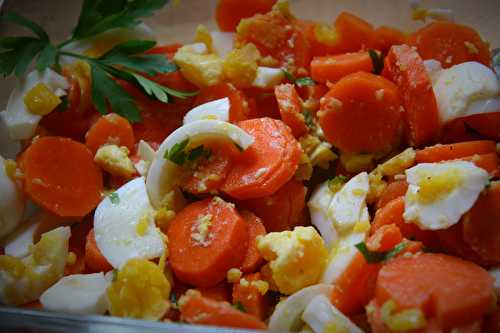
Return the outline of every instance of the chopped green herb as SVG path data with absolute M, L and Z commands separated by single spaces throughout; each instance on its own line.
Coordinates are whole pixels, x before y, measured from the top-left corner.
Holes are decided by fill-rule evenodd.
M 378 75 L 382 72 L 384 65 L 384 58 L 382 54 L 372 49 L 368 50 L 373 66 L 373 73 Z
M 170 297 L 170 301 L 171 305 L 174 309 L 178 309 L 178 301 L 176 293 L 172 292 L 171 291 Z
M 355 245 L 358 250 L 364 257 L 367 262 L 371 264 L 374 263 L 378 263 L 382 262 L 387 261 L 393 258 L 407 247 L 409 243 L 402 242 L 396 246 L 391 250 L 386 252 L 373 252 L 369 250 L 364 242 L 362 242 Z
M 306 86 L 312 86 L 316 83 L 315 82 L 312 78 L 308 77 L 303 77 L 301 78 L 297 78 L 295 82 L 297 86 L 301 87 Z
M 56 110 L 59 112 L 66 112 L 69 107 L 69 103 L 68 96 L 66 95 L 59 98 L 61 99 L 61 103 L 57 106 Z
M 109 194 L 109 198 L 112 204 L 118 204 L 120 203 L 120 199 L 118 193 L 116 192 L 111 192 L 113 193 Z
M 189 143 L 189 139 L 186 139 L 179 143 L 176 143 L 170 150 L 166 150 L 164 156 L 164 158 L 169 160 L 178 165 L 181 166 L 185 163 L 187 156 L 185 149 Z
M 309 110 L 305 109 L 303 109 L 302 112 L 306 125 L 311 129 L 313 129 L 315 126 L 314 119 L 312 114 Z
M 239 301 L 237 302 L 234 304 L 233 303 L 233 307 L 242 312 L 247 312 L 247 311 L 243 304 L 242 305 Z
M 188 161 L 194 161 L 202 157 L 206 158 L 207 160 L 211 155 L 211 150 L 209 149 L 205 149 L 203 145 L 201 145 L 195 148 L 190 151 L 188 157 Z
M 288 70 L 284 68 L 282 68 L 282 71 L 286 79 L 291 82 L 295 82 L 295 76 L 290 72 Z

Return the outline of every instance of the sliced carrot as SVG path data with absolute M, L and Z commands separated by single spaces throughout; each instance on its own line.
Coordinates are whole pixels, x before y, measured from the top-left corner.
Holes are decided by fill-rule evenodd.
M 488 139 L 498 141 L 500 140 L 500 109 L 499 112 L 486 113 L 473 115 L 456 119 L 445 124 L 443 126 L 441 133 L 441 142 L 457 142 L 473 140 Z
M 335 19 L 335 27 L 340 39 L 339 42 L 339 46 L 337 47 L 338 53 L 355 52 L 365 49 L 372 48 L 374 43 L 375 33 L 373 26 L 359 17 L 347 12 L 343 12 Z
M 320 104 L 320 100 L 329 90 L 327 86 L 322 84 L 315 83 L 314 85 L 310 85 L 299 87 L 297 89 L 300 96 L 304 102 L 304 107 L 309 111 L 315 114 L 319 110 Z
M 69 251 L 75 254 L 76 260 L 74 263 L 66 265 L 64 275 L 80 274 L 84 273 L 85 269 L 85 252 L 86 238 L 88 233 L 92 227 L 92 223 L 88 220 L 83 220 L 85 221 L 72 225 L 71 230 L 71 235 L 69 241 Z
M 388 184 L 388 185 L 382 193 L 378 200 L 376 204 L 376 208 L 377 210 L 383 207 L 388 203 L 394 199 L 404 196 L 406 192 L 408 187 L 408 183 L 404 180 L 398 180 L 400 181 L 395 181 Z
M 24 186 L 25 191 L 34 202 L 56 215 L 63 217 L 83 217 L 96 207 L 101 200 L 103 185 L 102 173 L 93 160 L 92 154 L 86 146 L 70 139 L 58 137 L 42 137 L 31 144 L 23 154 L 21 166 L 25 177 Z
M 494 141 L 485 141 L 473 141 L 442 145 L 440 144 L 422 149 L 416 152 L 416 159 L 417 163 L 430 163 L 456 159 L 471 156 L 477 154 L 486 154 L 496 152 L 496 145 Z
M 380 268 L 380 264 L 368 264 L 362 254 L 357 252 L 353 259 L 344 272 L 340 276 L 335 283 L 331 298 L 332 304 L 345 314 L 351 316 L 359 313 L 363 310 L 365 305 L 373 298 L 374 294 L 377 275 Z
M 237 30 L 236 43 L 239 44 L 253 43 L 259 50 L 262 56 L 272 56 L 281 66 L 288 67 L 291 72 L 295 72 L 295 69 L 308 67 L 310 61 L 309 44 L 303 30 L 299 27 L 294 25 L 292 19 L 286 16 L 279 10 L 273 10 L 264 15 L 259 14 L 247 19 L 242 22 Z
M 247 224 L 248 226 L 248 236 L 249 234 L 248 247 L 243 262 L 241 265 L 240 270 L 245 273 L 249 273 L 254 272 L 260 268 L 264 262 L 264 260 L 257 248 L 257 238 L 266 234 L 266 229 L 261 219 L 251 212 L 244 209 L 240 214 Z
M 349 53 L 320 57 L 315 57 L 311 63 L 311 75 L 314 80 L 322 83 L 339 81 L 343 77 L 359 71 L 369 72 L 373 72 L 373 64 L 368 52 L 362 51 L 363 52 Z
M 474 155 L 462 158 L 460 159 L 467 161 L 473 162 L 476 166 L 481 168 L 488 172 L 490 176 L 494 177 L 498 174 L 500 162 L 497 153 L 490 153 L 486 154 Z
M 86 135 L 86 145 L 94 154 L 102 145 L 109 144 L 114 144 L 127 147 L 131 152 L 134 147 L 135 140 L 132 127 L 128 120 L 114 113 L 111 113 L 100 117 L 97 121 L 89 130 Z
M 167 233 L 168 237 L 169 259 L 172 268 L 177 278 L 186 283 L 201 287 L 213 286 L 222 281 L 226 278 L 226 272 L 231 268 L 240 267 L 248 247 L 248 227 L 236 210 L 233 205 L 215 197 L 192 203 L 179 212 L 170 223 Z
M 384 252 L 388 251 L 392 249 L 401 242 L 403 238 L 399 227 L 392 223 L 393 224 L 387 224 L 382 226 L 375 231 L 366 242 L 366 245 L 369 250 L 373 252 Z
M 266 324 L 255 317 L 249 314 L 243 312 L 237 309 L 226 302 L 218 302 L 204 297 L 198 294 L 192 293 L 190 295 L 184 296 L 185 300 L 180 305 L 181 319 L 189 323 L 216 326 L 220 326 L 255 329 L 266 329 Z
M 376 299 L 378 304 L 382 304 L 390 299 L 397 303 L 398 309 L 413 308 L 418 308 L 425 312 L 427 319 L 436 318 L 439 327 L 447 331 L 451 328 L 468 324 L 481 319 L 489 310 L 493 300 L 493 280 L 488 272 L 473 263 L 454 257 L 441 254 L 424 253 L 417 256 L 395 258 L 382 267 L 378 276 L 376 288 Z
M 297 169 L 302 151 L 299 144 L 292 134 L 289 128 L 281 121 L 268 118 L 259 118 L 241 122 L 237 125 L 254 137 L 254 141 L 252 145 L 241 154 L 235 162 L 222 188 L 223 191 L 232 197 L 238 199 L 246 199 L 264 197 L 272 194 L 292 178 Z
M 275 119 L 279 119 L 281 118 L 279 109 L 277 101 L 273 92 L 262 89 L 255 88 L 251 88 L 244 91 L 248 104 L 248 119 L 252 119 L 265 117 L 269 117 Z
M 296 27 L 302 30 L 307 39 L 309 46 L 310 54 L 312 57 L 317 56 L 325 56 L 331 54 L 335 54 L 339 53 L 339 48 L 340 46 L 338 37 L 336 40 L 337 34 L 333 26 L 331 27 L 325 24 L 306 20 L 296 19 L 294 22 Z M 326 41 L 322 38 L 321 34 L 325 34 L 327 39 Z
M 224 182 L 230 170 L 235 148 L 231 143 L 230 145 L 223 143 L 216 142 L 212 143 L 205 143 L 202 148 L 210 151 L 210 157 L 206 158 L 202 157 L 199 159 L 194 167 L 192 174 L 182 183 L 183 190 L 197 195 L 209 193 L 216 193 Z
M 321 127 L 328 141 L 341 150 L 349 153 L 376 152 L 388 149 L 397 141 L 401 124 L 400 101 L 398 89 L 393 83 L 379 76 L 369 73 L 359 72 L 347 76 L 338 81 L 322 99 L 319 118 Z
M 37 300 L 26 304 L 21 305 L 22 308 L 33 310 L 41 310 L 43 309 L 43 305 L 40 303 L 41 302 Z
M 203 104 L 215 100 L 227 97 L 229 100 L 230 105 L 229 116 L 231 122 L 236 122 L 241 121 L 247 119 L 249 112 L 249 108 L 248 103 L 243 93 L 232 85 L 231 83 L 221 83 L 216 85 L 208 87 L 203 88 L 197 96 L 194 103 L 196 105 Z
M 267 297 L 261 293 L 257 287 L 251 282 L 262 280 L 261 273 L 257 272 L 257 273 L 246 275 L 243 278 L 247 283 L 242 284 L 241 282 L 234 284 L 233 288 L 232 297 L 233 304 L 241 304 L 246 312 L 261 320 L 265 320 L 268 316 L 270 305 Z
M 302 213 L 305 207 L 305 203 L 306 189 L 302 182 L 292 179 L 272 195 L 265 197 L 242 201 L 241 204 L 253 212 L 261 218 L 268 232 L 274 232 L 293 229 L 293 227 L 299 225 L 301 221 Z
M 231 285 L 226 282 L 222 282 L 212 287 L 201 287 L 196 289 L 203 295 L 201 296 L 208 298 L 212 300 L 217 301 L 231 302 L 232 296 L 232 289 Z
M 220 30 L 223 31 L 235 31 L 241 19 L 251 17 L 257 14 L 264 14 L 271 10 L 277 0 L 263 0 L 247 1 L 243 2 L 238 0 L 219 0 L 215 12 L 215 19 Z
M 437 21 L 429 24 L 411 34 L 408 40 L 409 45 L 416 47 L 418 52 L 423 59 L 435 59 L 441 62 L 442 66 L 445 68 L 468 61 L 476 61 L 488 66 L 490 65 L 490 59 L 489 44 L 483 41 L 480 35 L 472 28 L 452 22 L 446 21 Z
M 418 146 L 422 146 L 434 143 L 439 135 L 440 126 L 437 105 L 430 79 L 427 73 L 422 59 L 416 51 L 407 45 L 392 46 L 385 60 L 383 75 L 396 83 L 402 95 L 406 125 L 407 137 L 411 145 Z
M 305 122 L 304 116 L 302 114 L 302 102 L 293 84 L 282 84 L 277 86 L 276 86 L 274 91 L 280 111 L 281 118 L 285 124 L 286 124 L 291 128 L 293 135 L 297 138 L 307 133 L 308 132 L 308 128 Z
M 172 44 L 155 46 L 155 47 L 145 52 L 145 53 L 150 54 L 160 54 L 164 55 L 171 60 L 172 60 L 175 54 L 179 48 L 183 46 L 182 44 L 178 43 L 174 43 Z
M 500 260 L 500 229 L 497 222 L 500 221 L 500 182 L 492 182 L 488 189 L 482 193 L 473 207 L 463 218 L 463 238 L 481 258 L 485 260 L 499 262 Z
M 87 235 L 86 239 L 85 250 L 85 263 L 90 272 L 106 272 L 112 270 L 113 268 L 107 260 L 102 254 L 97 246 L 93 229 L 91 229 Z
M 405 34 L 398 29 L 392 27 L 386 26 L 381 26 L 375 29 L 375 35 L 374 48 L 383 52 L 387 52 L 393 45 L 397 45 L 404 44 L 406 40 Z

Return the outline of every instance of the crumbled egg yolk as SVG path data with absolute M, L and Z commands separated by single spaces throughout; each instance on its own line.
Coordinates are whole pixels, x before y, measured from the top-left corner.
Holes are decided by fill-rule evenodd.
M 43 83 L 38 83 L 31 89 L 27 92 L 23 99 L 26 106 L 29 111 L 34 114 L 42 116 L 46 115 L 52 111 L 61 103 L 61 99 L 48 87 Z
M 5 304 L 11 304 L 16 305 L 25 304 L 35 300 L 48 288 L 63 276 L 65 266 L 68 255 L 68 242 L 70 234 L 69 227 L 61 227 L 42 234 L 40 241 L 31 247 L 30 251 L 30 255 L 21 259 L 6 255 L 0 255 L 0 274 L 2 282 L 0 286 L 0 301 Z
M 254 286 L 259 292 L 261 295 L 265 295 L 269 289 L 269 283 L 265 281 L 261 280 L 251 281 L 250 285 Z
M 196 52 L 188 45 L 187 45 L 180 48 L 176 53 L 173 59 L 175 63 L 179 66 L 182 73 L 186 78 L 189 81 L 200 87 L 210 86 L 215 85 L 222 81 L 224 61 L 216 54 L 200 54 Z
M 257 243 L 259 251 L 266 260 L 270 261 L 269 265 L 272 275 L 272 279 L 281 293 L 289 295 L 305 287 L 318 282 L 327 262 L 328 252 L 322 238 L 313 227 L 295 227 L 293 231 L 272 232 L 264 236 L 258 238 Z
M 143 236 L 146 234 L 149 227 L 149 222 L 150 214 L 146 212 L 140 217 L 139 221 L 136 226 L 136 231 L 137 235 L 142 236 Z
M 384 162 L 378 167 L 381 173 L 386 176 L 393 176 L 397 174 L 403 173 L 405 170 L 409 168 L 415 164 L 415 160 L 416 152 L 413 148 L 407 148 L 406 150 Z
M 242 271 L 236 268 L 232 268 L 227 271 L 227 281 L 230 283 L 235 283 L 239 281 L 242 275 Z
M 209 231 L 212 222 L 213 214 L 206 214 L 198 216 L 197 220 L 193 227 L 191 238 L 196 245 L 201 246 L 208 246 L 210 242 Z
M 323 333 L 349 333 L 349 330 L 347 326 L 337 321 L 330 321 L 324 326 Z
M 163 317 L 169 308 L 169 299 L 171 286 L 163 272 L 158 266 L 148 260 L 140 259 L 131 259 L 119 270 L 116 279 L 107 290 L 107 294 L 110 314 L 114 316 L 153 320 L 157 320 Z
M 394 313 L 394 309 L 395 311 L 397 306 L 393 300 L 388 300 L 382 305 L 381 310 L 381 318 L 385 325 L 393 332 L 404 332 L 416 330 L 421 329 L 427 326 L 427 321 L 425 315 L 422 310 L 418 309 L 407 309 Z
M 155 224 L 162 230 L 167 230 L 168 226 L 170 222 L 175 216 L 175 211 L 162 207 L 155 213 Z
M 314 35 L 315 37 L 320 43 L 331 46 L 335 46 L 338 42 L 339 40 L 339 36 L 338 34 L 333 27 L 328 26 L 327 24 L 321 23 L 317 23 L 314 27 Z
M 206 26 L 200 24 L 200 25 L 197 26 L 194 39 L 194 42 L 197 42 L 205 44 L 208 50 L 211 51 L 212 49 L 212 38 L 209 31 Z
M 374 165 L 374 159 L 376 157 L 372 154 L 350 154 L 342 153 L 340 156 L 340 161 L 345 170 L 349 172 L 359 172 L 373 169 Z
M 237 87 L 242 88 L 246 88 L 251 86 L 257 74 L 258 65 L 257 62 L 260 57 L 260 53 L 254 44 L 249 43 L 238 49 L 234 49 L 228 53 L 224 62 L 223 71 L 226 78 Z
M 21 172 L 18 168 L 17 170 L 17 165 L 15 161 L 10 159 L 5 159 L 4 162 L 4 167 L 5 173 L 9 179 L 15 182 L 23 177 L 22 176 Z
M 438 173 L 434 172 L 432 174 L 422 171 L 420 171 L 418 175 L 419 179 L 418 183 L 419 189 L 417 196 L 418 201 L 424 204 L 437 201 L 442 198 L 461 185 L 462 185 L 464 179 L 462 173 L 457 168 L 453 168 Z
M 130 178 L 136 171 L 134 166 L 132 162 L 128 156 L 129 152 L 126 147 L 119 147 L 113 144 L 108 144 L 100 147 L 97 151 L 95 155 L 94 160 L 101 168 L 111 174 L 119 176 L 126 178 Z
M 328 169 L 330 163 L 338 158 L 338 157 L 331 149 L 332 146 L 328 143 L 324 142 L 321 142 L 310 155 L 310 159 L 313 166 L 318 166 L 323 169 Z
M 75 264 L 77 259 L 77 257 L 75 253 L 73 252 L 69 252 L 67 257 L 66 260 L 67 265 L 71 265 L 70 266 Z

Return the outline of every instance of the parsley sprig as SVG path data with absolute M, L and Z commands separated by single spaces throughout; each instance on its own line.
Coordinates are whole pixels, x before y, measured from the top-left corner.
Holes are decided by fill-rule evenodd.
M 167 159 L 180 166 L 182 166 L 188 162 L 192 163 L 202 158 L 208 159 L 211 155 L 211 150 L 203 146 L 205 145 L 200 145 L 192 149 L 188 150 L 189 138 L 182 141 L 173 145 L 171 149 L 165 151 L 164 158 Z
M 4 20 L 23 26 L 32 31 L 35 36 L 8 37 L 0 38 L 0 74 L 5 77 L 14 74 L 20 78 L 26 71 L 32 62 L 36 62 L 36 70 L 42 71 L 50 67 L 59 70 L 59 58 L 62 56 L 80 59 L 89 65 L 91 76 L 91 93 L 92 101 L 98 111 L 104 114 L 108 112 L 108 105 L 115 112 L 133 122 L 141 121 L 139 110 L 132 96 L 119 85 L 115 79 L 125 80 L 140 88 L 145 94 L 164 103 L 168 103 L 171 96 L 182 98 L 193 96 L 197 92 L 183 92 L 164 86 L 153 81 L 148 76 L 176 71 L 177 67 L 163 56 L 154 54 L 143 54 L 157 44 L 153 41 L 143 40 L 130 40 L 117 45 L 100 57 L 96 58 L 69 51 L 63 47 L 70 43 L 94 36 L 115 28 L 131 28 L 142 22 L 141 18 L 149 16 L 166 4 L 168 0 L 84 0 L 78 22 L 70 38 L 57 45 L 52 43 L 46 31 L 39 25 L 19 15 L 12 13 L 7 13 L 2 16 Z
M 374 263 L 378 263 L 387 261 L 395 257 L 407 247 L 409 243 L 402 242 L 397 245 L 389 251 L 385 252 L 373 252 L 369 250 L 364 242 L 362 242 L 355 245 L 358 250 L 364 257 L 367 262 L 371 264 Z

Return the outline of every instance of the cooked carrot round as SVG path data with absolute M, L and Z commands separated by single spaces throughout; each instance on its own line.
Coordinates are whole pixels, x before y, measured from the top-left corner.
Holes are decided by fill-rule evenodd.
M 493 141 L 482 140 L 484 141 L 473 141 L 450 144 L 430 146 L 416 152 L 416 161 L 419 163 L 430 163 L 456 159 L 471 156 L 477 154 L 481 154 L 496 153 L 496 143 Z
M 399 93 L 397 87 L 388 80 L 370 73 L 359 72 L 347 76 L 336 83 L 322 100 L 319 119 L 321 127 L 328 141 L 341 150 L 348 153 L 377 152 L 390 148 L 396 142 L 400 130 L 401 118 Z
M 314 80 L 319 82 L 326 83 L 327 81 L 334 82 L 339 80 L 343 77 L 359 71 L 372 72 L 373 70 L 373 64 L 368 52 L 362 51 L 364 52 L 349 53 L 337 55 L 320 57 L 315 57 L 311 63 L 311 75 Z
M 63 217 L 82 217 L 90 213 L 102 199 L 103 184 L 102 173 L 93 160 L 92 154 L 86 146 L 70 139 L 58 137 L 42 137 L 31 144 L 23 154 L 21 166 L 25 177 L 24 188 L 29 197 L 36 203 L 56 215 Z
M 477 114 L 456 119 L 444 124 L 441 133 L 441 141 L 446 143 L 449 142 L 456 142 L 483 139 L 488 139 L 498 141 L 500 141 L 500 112 L 493 112 L 489 113 Z
M 170 224 L 167 232 L 170 264 L 177 278 L 183 282 L 193 285 L 203 287 L 213 286 L 224 280 L 229 269 L 240 267 L 244 259 L 248 244 L 248 226 L 235 209 L 233 204 L 228 203 L 217 197 L 215 197 L 192 203 L 187 206 L 177 214 Z
M 355 52 L 364 49 L 372 48 L 374 43 L 375 33 L 372 25 L 361 18 L 348 12 L 342 12 L 337 16 L 335 23 L 335 27 L 340 39 L 339 42 L 339 46 L 337 47 L 338 53 Z
M 112 113 L 100 117 L 94 125 L 89 130 L 86 135 L 86 145 L 94 154 L 102 146 L 106 144 L 114 144 L 127 147 L 131 152 L 135 142 L 133 129 L 130 123 L 124 118 L 116 114 Z
M 103 255 L 97 246 L 95 238 L 94 230 L 92 228 L 88 233 L 86 238 L 85 249 L 85 263 L 90 272 L 106 272 L 112 270 L 113 268 L 111 265 Z
M 256 273 L 250 274 L 243 276 L 243 278 L 251 283 L 247 284 L 235 283 L 233 287 L 232 298 L 234 304 L 240 303 L 244 308 L 247 313 L 252 315 L 256 317 L 261 320 L 265 320 L 267 318 L 270 307 L 268 298 L 260 292 L 258 288 L 253 284 L 251 282 L 256 281 L 263 280 L 260 272 Z
M 248 228 L 248 235 L 249 237 L 247 250 L 243 261 L 240 268 L 241 271 L 247 273 L 255 272 L 264 262 L 264 260 L 257 248 L 257 237 L 262 236 L 266 234 L 266 229 L 263 224 L 261 219 L 251 212 L 246 210 L 240 213 L 241 217 L 244 219 L 247 224 Z
M 378 199 L 376 203 L 376 208 L 377 210 L 383 207 L 392 200 L 400 197 L 404 197 L 408 187 L 408 183 L 404 180 L 400 180 L 389 183 Z
M 303 115 L 302 114 L 302 103 L 294 85 L 288 84 L 282 84 L 277 86 L 276 86 L 274 91 L 278 104 L 282 121 L 290 127 L 294 136 L 297 138 L 307 133 L 308 129 Z
M 263 14 L 271 10 L 277 0 L 255 0 L 251 1 L 229 0 L 219 0 L 217 4 L 215 15 L 216 22 L 221 31 L 235 31 L 241 19 L 253 16 L 258 13 Z
M 488 43 L 484 42 L 478 33 L 472 28 L 452 22 L 444 21 L 437 21 L 427 25 L 410 35 L 408 42 L 411 46 L 415 46 L 418 52 L 423 59 L 434 59 L 440 61 L 444 68 L 450 67 L 454 65 L 469 61 L 476 61 L 488 66 L 490 65 L 490 55 Z
M 301 149 L 299 144 L 292 134 L 290 129 L 281 121 L 268 118 L 259 118 L 241 122 L 237 125 L 254 137 L 254 141 L 252 145 L 241 154 L 238 159 L 234 162 L 233 167 L 227 178 L 221 190 L 229 195 L 237 199 L 244 199 L 257 198 L 267 196 L 275 192 L 283 185 L 292 178 L 297 168 L 301 154 Z
M 194 105 L 198 105 L 203 104 L 208 102 L 226 97 L 229 99 L 230 108 L 229 113 L 229 118 L 230 122 L 236 122 L 241 121 L 246 119 L 249 113 L 249 109 L 248 104 L 243 93 L 235 87 L 230 83 L 222 83 L 212 86 L 204 87 L 196 97 Z
M 386 26 L 382 26 L 375 29 L 375 35 L 374 48 L 383 52 L 388 51 L 393 45 L 397 45 L 404 44 L 406 40 L 406 37 L 404 33 L 398 29 L 392 27 Z

